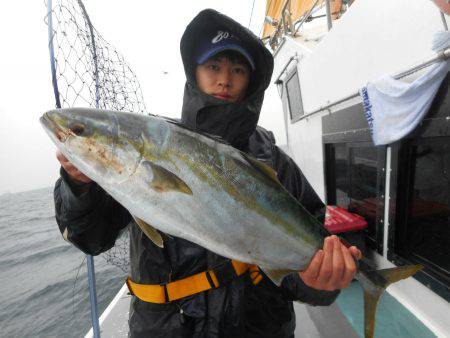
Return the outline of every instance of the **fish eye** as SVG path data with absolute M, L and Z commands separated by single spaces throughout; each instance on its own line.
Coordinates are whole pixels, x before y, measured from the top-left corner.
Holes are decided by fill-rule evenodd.
M 74 134 L 78 136 L 82 136 L 85 130 L 85 126 L 84 125 L 80 123 L 75 123 L 77 124 L 72 125 L 70 129 Z

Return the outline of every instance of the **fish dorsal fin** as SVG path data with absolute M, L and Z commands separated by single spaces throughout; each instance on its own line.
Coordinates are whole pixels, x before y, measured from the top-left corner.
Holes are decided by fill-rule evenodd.
M 154 228 L 144 221 L 135 216 L 133 216 L 133 218 L 138 226 L 151 241 L 156 245 L 161 248 L 165 247 L 164 246 L 162 237 L 158 231 Z
M 246 154 L 244 154 L 248 162 L 256 169 L 261 173 L 268 177 L 278 184 L 282 185 L 281 184 L 278 178 L 277 173 L 275 170 L 266 164 Z
M 164 192 L 174 191 L 182 193 L 189 195 L 193 195 L 192 191 L 186 183 L 175 174 L 168 170 L 156 164 L 149 161 L 144 161 L 141 166 L 149 166 L 151 170 L 152 174 L 152 178 L 150 182 L 151 188 L 156 191 L 161 193 Z
M 195 129 L 189 127 L 182 123 L 181 124 L 181 120 L 165 117 L 154 115 L 160 118 L 162 118 L 167 122 L 177 126 L 178 127 L 196 134 L 199 134 L 207 137 L 213 140 L 217 141 L 226 145 L 231 145 L 229 142 L 220 136 L 212 134 L 203 131 L 193 130 Z
M 224 139 L 220 136 L 204 132 L 201 133 L 201 134 L 207 137 L 223 144 L 230 145 L 230 143 L 226 140 Z

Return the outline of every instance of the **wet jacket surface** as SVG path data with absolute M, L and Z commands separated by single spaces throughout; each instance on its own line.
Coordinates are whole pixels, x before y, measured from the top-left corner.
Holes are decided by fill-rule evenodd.
M 319 217 L 323 217 L 324 206 L 294 162 L 276 146 L 272 133 L 256 126 L 263 99 L 264 91 L 269 85 L 273 67 L 273 60 L 271 55 L 253 34 L 230 19 L 214 11 L 202 11 L 189 25 L 181 41 L 181 50 L 187 79 L 181 120 L 183 124 L 192 129 L 220 136 L 230 144 L 264 162 L 276 170 L 280 183 L 312 213 Z M 211 290 L 167 304 L 146 303 L 133 296 L 131 303 L 129 321 L 131 337 L 290 337 L 294 335 L 295 319 L 292 301 L 298 300 L 315 305 L 330 305 L 337 296 L 338 292 L 317 291 L 306 286 L 296 272 L 284 278 L 281 287 L 277 287 L 266 276 L 258 285 L 253 285 L 248 274 L 244 274 L 225 286 Z M 96 255 L 112 247 L 121 230 L 129 225 L 131 280 L 143 284 L 160 284 L 180 279 L 222 265 L 227 259 L 181 238 L 163 235 L 164 245 L 162 249 L 153 244 L 132 220 L 129 212 L 95 183 L 81 186 L 74 183 L 62 169 L 61 178 L 56 182 L 54 195 L 57 221 L 61 233 L 66 233 L 67 239 L 85 253 Z M 191 53 L 196 35 L 209 25 L 215 25 L 230 31 L 245 40 L 254 55 L 257 71 L 252 76 L 249 95 L 240 103 L 227 103 L 203 93 L 196 86 L 193 75 L 195 67 Z

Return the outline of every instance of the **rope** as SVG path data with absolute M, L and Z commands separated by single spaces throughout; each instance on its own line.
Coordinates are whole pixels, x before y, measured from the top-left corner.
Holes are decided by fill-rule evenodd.
M 254 8 L 255 0 L 253 0 L 253 2 L 251 12 L 249 21 L 247 29 L 248 28 L 249 30 L 250 26 L 252 20 L 253 12 Z

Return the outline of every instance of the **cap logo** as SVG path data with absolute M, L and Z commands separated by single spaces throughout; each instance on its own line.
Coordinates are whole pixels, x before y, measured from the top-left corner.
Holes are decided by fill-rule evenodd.
M 218 31 L 217 34 L 211 41 L 214 44 L 220 42 L 221 40 L 229 38 L 232 35 L 229 32 L 225 31 Z

